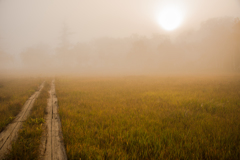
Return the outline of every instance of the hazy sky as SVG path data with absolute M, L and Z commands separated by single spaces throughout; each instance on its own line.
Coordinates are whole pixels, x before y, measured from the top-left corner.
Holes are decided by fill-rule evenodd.
M 166 6 L 173 6 L 178 8 L 181 12 L 183 19 L 180 27 L 168 34 L 170 34 L 179 32 L 186 29 L 197 28 L 201 22 L 210 18 L 231 16 L 232 17 L 240 17 L 240 0 L 120 0 L 106 0 L 102 1 L 96 0 L 18 0 L 0 0 L 0 44 L 7 52 L 14 53 L 19 52 L 25 48 L 41 42 L 56 45 L 59 41 L 60 33 L 64 21 L 73 33 L 71 39 L 72 43 L 79 41 L 88 41 L 96 38 L 105 36 L 114 37 L 126 37 L 135 34 L 150 36 L 156 33 L 168 33 L 162 29 L 158 21 L 159 15 Z

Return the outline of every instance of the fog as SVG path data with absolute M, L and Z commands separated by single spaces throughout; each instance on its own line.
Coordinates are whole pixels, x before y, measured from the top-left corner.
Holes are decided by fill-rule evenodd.
M 29 0 L 2 0 L 0 3 L 0 74 L 37 75 L 54 75 L 73 74 L 82 76 L 89 75 L 155 75 L 170 74 L 231 73 L 240 73 L 240 0 L 214 0 L 210 1 L 204 0 L 133 0 L 129 1 L 125 0 L 120 1 L 110 0 L 101 1 L 93 0 L 86 1 L 72 0 L 37 0 L 33 1 Z M 173 6 L 179 8 L 181 12 L 182 18 L 181 24 L 174 30 L 168 31 L 163 29 L 159 23 L 159 15 L 166 6 Z

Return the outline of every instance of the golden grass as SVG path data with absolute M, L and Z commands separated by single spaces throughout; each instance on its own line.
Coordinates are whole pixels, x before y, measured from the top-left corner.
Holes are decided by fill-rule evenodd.
M 46 81 L 44 87 L 41 92 L 39 96 L 36 100 L 30 113 L 31 114 L 23 125 L 22 129 L 19 131 L 19 135 L 17 141 L 13 142 L 12 149 L 9 154 L 8 154 L 6 159 L 13 160 L 19 159 L 30 160 L 39 159 L 39 151 L 40 153 L 39 147 L 41 142 L 40 140 L 44 130 L 43 125 L 45 121 L 44 119 L 45 115 L 45 110 L 47 106 L 47 99 L 49 98 L 50 82 L 51 81 Z
M 56 90 L 59 103 L 64 140 L 68 159 L 177 159 L 240 159 L 240 76 L 216 76 L 214 77 L 133 77 L 111 78 L 66 78 L 61 77 L 56 79 Z
M 0 79 L 0 132 L 11 122 L 20 111 L 26 101 L 38 88 L 42 81 L 40 78 L 9 78 L 7 79 Z

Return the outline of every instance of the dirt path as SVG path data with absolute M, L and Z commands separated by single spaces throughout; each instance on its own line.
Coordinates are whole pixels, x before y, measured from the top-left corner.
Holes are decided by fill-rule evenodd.
M 5 154 L 11 149 L 12 140 L 13 141 L 17 139 L 19 129 L 22 127 L 22 122 L 24 122 L 27 118 L 36 99 L 39 95 L 44 85 L 44 81 L 40 86 L 38 91 L 35 92 L 25 103 L 22 109 L 18 115 L 16 117 L 13 122 L 8 125 L 0 134 L 0 159 L 3 159 Z
M 41 152 L 41 159 L 52 160 L 66 160 L 67 158 L 65 148 L 64 146 L 62 133 L 61 124 L 60 118 L 58 112 L 58 106 L 57 99 L 55 91 L 55 84 L 53 80 L 52 82 L 50 92 L 50 97 L 48 100 L 48 105 L 46 110 L 47 114 L 46 119 L 46 124 L 47 130 L 45 134 L 42 138 Z

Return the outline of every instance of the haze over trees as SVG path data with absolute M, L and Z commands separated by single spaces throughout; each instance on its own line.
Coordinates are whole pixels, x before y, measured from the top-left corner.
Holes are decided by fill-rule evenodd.
M 6 53 L 2 48 L 0 44 L 0 69 L 1 67 L 0 71 L 0 73 L 2 69 L 3 70 L 6 68 L 10 67 L 9 64 L 11 62 L 14 60 L 13 57 L 14 56 L 10 56 L 12 55 Z
M 67 73 L 87 75 L 96 75 L 133 74 L 151 74 L 174 73 L 197 73 L 226 72 L 240 72 L 240 24 L 239 19 L 229 18 L 213 18 L 202 23 L 199 29 L 185 31 L 180 34 L 174 39 L 166 35 L 155 34 L 150 37 L 143 36 L 135 34 L 129 37 L 121 38 L 102 37 L 89 42 L 79 42 L 74 44 L 70 44 L 71 34 L 70 30 L 65 23 L 60 33 L 59 44 L 57 48 L 53 49 L 48 45 L 43 43 L 28 48 L 20 54 L 20 58 L 15 58 L 15 61 L 21 61 L 22 65 L 21 70 L 30 73 L 54 73 L 56 74 Z M 1 51 L 1 68 L 6 67 L 9 61 L 13 61 L 13 57 Z
M 77 0 L 6 0 L 0 2 L 0 159 L 53 159 L 73 160 L 80 159 L 213 159 L 240 159 L 240 26 L 240 0 L 180 0 L 123 0 L 119 1 L 107 0 L 102 1 L 96 0 L 85 1 Z

